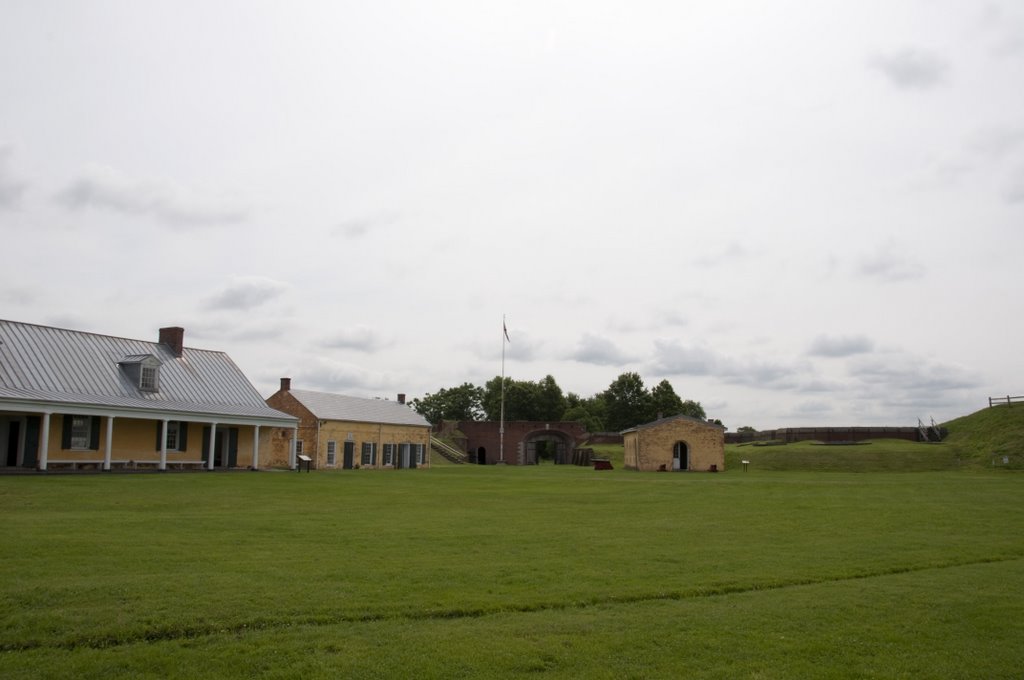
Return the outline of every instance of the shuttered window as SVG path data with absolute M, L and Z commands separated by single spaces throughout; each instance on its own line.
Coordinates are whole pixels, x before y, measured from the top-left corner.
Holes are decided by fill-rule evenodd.
M 62 448 L 73 450 L 99 450 L 100 420 L 99 416 L 90 416 L 66 414 L 63 419 L 62 434 Z
M 188 423 L 183 421 L 169 421 L 167 431 L 167 451 L 182 452 L 187 450 L 188 446 Z M 156 451 L 162 450 L 163 440 L 163 421 L 157 421 L 156 426 Z
M 71 449 L 89 449 L 91 418 L 87 416 L 72 416 L 71 441 Z
M 376 442 L 364 442 L 362 444 L 361 465 L 366 466 L 372 466 L 376 465 Z

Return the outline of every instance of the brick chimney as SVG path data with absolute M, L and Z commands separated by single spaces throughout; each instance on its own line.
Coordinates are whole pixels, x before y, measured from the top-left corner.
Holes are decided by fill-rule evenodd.
M 399 404 L 405 404 L 406 396 L 404 393 L 400 393 L 398 394 L 397 395 L 397 400 Z
M 289 378 L 280 378 L 280 392 L 286 392 L 290 391 L 290 387 L 291 379 Z
M 184 329 L 180 327 L 167 327 L 159 329 L 159 343 L 167 345 L 171 350 L 175 357 L 180 358 L 183 352 L 183 347 Z

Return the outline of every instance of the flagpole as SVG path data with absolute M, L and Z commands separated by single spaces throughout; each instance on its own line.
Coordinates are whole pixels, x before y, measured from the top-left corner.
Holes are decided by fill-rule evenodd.
M 505 345 L 508 336 L 504 313 L 503 315 L 501 377 L 501 401 L 500 412 L 499 435 L 499 463 L 504 463 L 504 428 L 505 406 Z

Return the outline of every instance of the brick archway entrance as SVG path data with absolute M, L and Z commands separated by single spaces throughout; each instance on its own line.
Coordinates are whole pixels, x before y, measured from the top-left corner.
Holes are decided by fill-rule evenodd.
M 558 430 L 541 430 L 527 435 L 523 440 L 523 463 L 529 465 L 546 463 L 563 464 L 570 463 L 574 442 L 567 434 Z
M 479 464 L 495 464 L 501 462 L 512 465 L 536 464 L 538 453 L 544 462 L 572 463 L 572 451 L 589 437 L 586 428 L 578 422 L 509 421 L 505 423 L 503 447 L 499 423 L 494 421 L 459 421 L 453 425 L 465 436 L 465 451 Z

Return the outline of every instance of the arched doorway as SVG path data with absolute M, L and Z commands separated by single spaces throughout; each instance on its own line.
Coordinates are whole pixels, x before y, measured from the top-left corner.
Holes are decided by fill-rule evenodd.
M 486 457 L 486 448 L 482 446 L 478 448 L 476 454 L 476 463 L 480 465 L 486 465 L 487 462 Z
M 523 441 L 525 458 L 522 462 L 528 465 L 547 463 L 562 464 L 571 463 L 571 455 L 574 445 L 573 439 L 563 432 L 555 430 L 544 430 L 529 434 Z
M 682 441 L 674 443 L 673 450 L 673 458 L 672 467 L 673 471 L 685 471 L 689 469 L 689 458 L 688 445 Z

